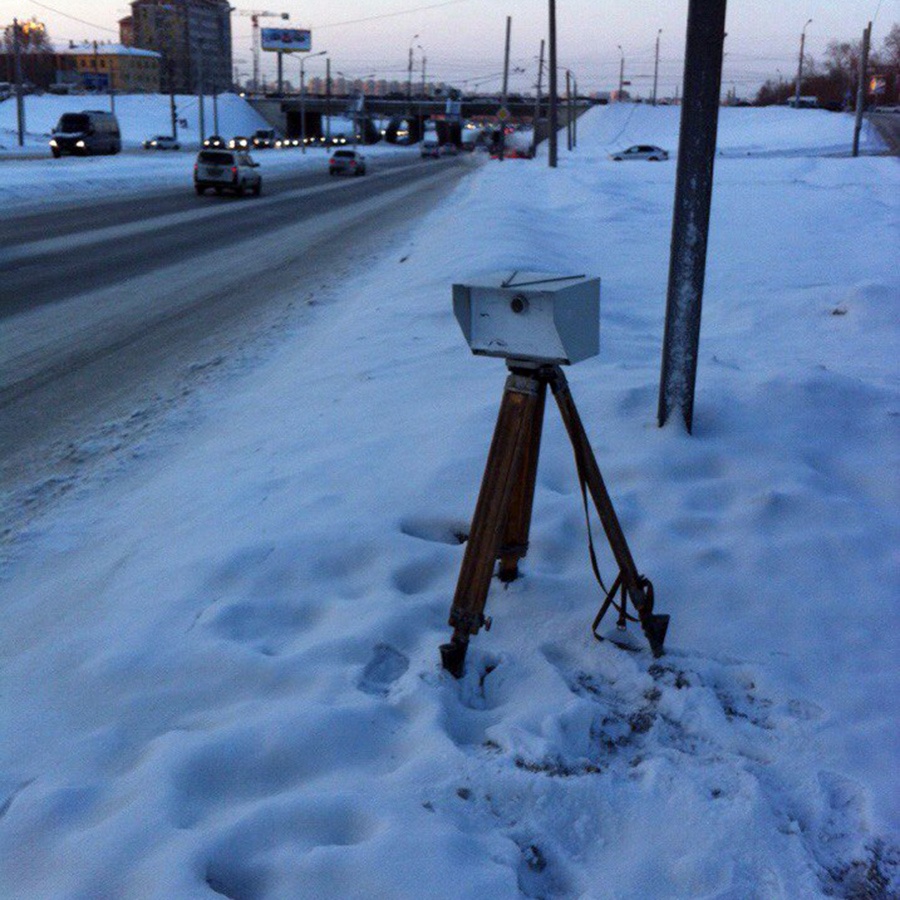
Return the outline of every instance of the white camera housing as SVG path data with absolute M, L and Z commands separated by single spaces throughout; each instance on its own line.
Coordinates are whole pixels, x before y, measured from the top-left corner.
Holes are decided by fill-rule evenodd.
M 474 284 L 453 284 L 454 313 L 474 354 L 557 364 L 571 364 L 599 353 L 600 279 L 596 277 L 555 275 L 544 273 L 509 271 L 485 276 Z

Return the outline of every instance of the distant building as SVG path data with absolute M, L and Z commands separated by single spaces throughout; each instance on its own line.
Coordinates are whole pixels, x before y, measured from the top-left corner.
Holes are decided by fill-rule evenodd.
M 135 47 L 156 51 L 161 55 L 161 74 L 162 90 L 180 93 L 195 93 L 201 86 L 205 92 L 229 90 L 232 84 L 231 15 L 232 8 L 227 0 L 135 0 L 131 3 L 133 43 Z
M 67 48 L 57 51 L 58 67 L 57 83 L 89 90 L 131 93 L 160 92 L 160 53 L 116 44 L 89 43 L 71 44 Z
M 130 47 L 134 46 L 133 16 L 128 16 L 119 20 L 119 25 L 120 43 L 124 46 Z

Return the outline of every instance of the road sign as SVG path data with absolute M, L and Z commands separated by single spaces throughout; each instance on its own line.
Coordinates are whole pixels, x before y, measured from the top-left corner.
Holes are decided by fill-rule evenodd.
M 505 122 L 510 116 L 510 111 L 505 107 L 500 107 L 497 113 L 497 117 L 501 122 Z

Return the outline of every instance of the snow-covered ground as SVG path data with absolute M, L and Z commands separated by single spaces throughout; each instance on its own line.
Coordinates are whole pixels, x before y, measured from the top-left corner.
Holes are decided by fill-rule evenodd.
M 520 160 L 481 166 L 435 211 L 353 280 L 321 288 L 276 344 L 208 386 L 204 397 L 115 459 L 116 475 L 86 481 L 42 517 L 4 537 L 0 762 L 0 886 L 8 897 L 249 898 L 724 898 L 894 897 L 900 889 L 900 793 L 897 789 L 900 400 L 897 379 L 900 279 L 896 265 L 900 170 L 892 157 L 831 157 L 853 128 L 851 118 L 812 111 L 722 110 L 693 437 L 655 422 L 675 165 L 613 164 L 605 153 L 641 140 L 677 147 L 677 110 L 624 106 L 595 109 L 580 122 L 577 153 L 562 153 L 558 170 Z M 441 672 L 437 655 L 463 551 L 453 535 L 467 531 L 506 373 L 501 361 L 471 357 L 451 313 L 450 285 L 494 270 L 535 269 L 602 276 L 601 354 L 570 368 L 570 383 L 639 568 L 654 581 L 659 611 L 673 615 L 663 659 L 593 641 L 588 628 L 601 598 L 590 573 L 581 500 L 570 449 L 552 403 L 548 409 L 525 577 L 488 598 L 494 629 L 473 639 L 462 681 Z

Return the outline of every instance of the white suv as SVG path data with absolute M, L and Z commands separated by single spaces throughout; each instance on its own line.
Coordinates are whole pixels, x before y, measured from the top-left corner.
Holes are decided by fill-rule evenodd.
M 197 195 L 203 195 L 207 188 L 213 188 L 218 195 L 224 190 L 230 190 L 242 197 L 249 189 L 256 197 L 261 193 L 262 179 L 258 171 L 259 165 L 251 159 L 248 153 L 241 151 L 217 149 L 213 150 L 200 150 L 194 166 L 194 184 Z

